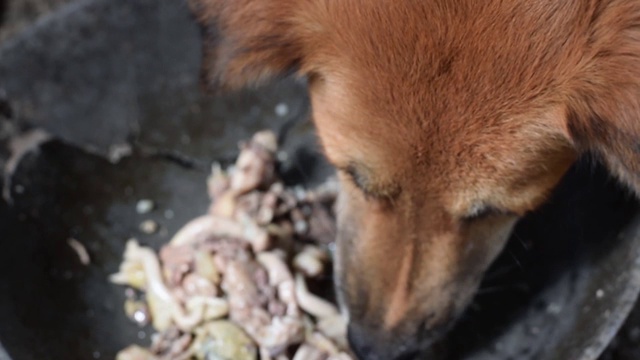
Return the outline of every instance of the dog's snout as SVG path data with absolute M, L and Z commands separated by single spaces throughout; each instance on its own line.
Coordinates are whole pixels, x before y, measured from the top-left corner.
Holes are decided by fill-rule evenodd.
M 348 341 L 353 351 L 359 359 L 367 359 L 374 351 L 373 347 L 374 343 L 361 329 L 357 327 L 350 323 L 347 334 Z
M 348 328 L 348 340 L 351 347 L 356 356 L 361 360 L 415 360 L 419 358 L 420 350 L 417 343 L 414 339 L 403 337 L 398 337 L 391 333 L 383 332 L 379 329 L 368 328 L 351 323 Z

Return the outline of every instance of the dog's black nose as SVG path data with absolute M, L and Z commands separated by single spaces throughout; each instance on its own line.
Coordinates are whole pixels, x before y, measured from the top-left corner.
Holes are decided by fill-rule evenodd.
M 381 334 L 377 331 L 356 325 L 350 324 L 348 328 L 348 340 L 353 351 L 359 360 L 418 360 L 420 352 L 416 342 L 402 337 L 396 338 L 391 334 Z
M 375 341 L 370 338 L 360 327 L 349 324 L 347 334 L 348 341 L 352 349 L 355 354 L 360 360 L 369 359 L 373 359 L 376 357 L 372 357 L 375 351 L 374 349 Z

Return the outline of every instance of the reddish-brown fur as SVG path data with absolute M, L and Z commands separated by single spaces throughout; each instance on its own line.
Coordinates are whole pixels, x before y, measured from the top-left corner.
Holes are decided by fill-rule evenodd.
M 420 350 L 464 309 L 474 293 L 482 274 L 501 249 L 517 219 L 540 204 L 576 158 L 587 151 L 601 158 L 614 174 L 640 195 L 640 2 L 635 0 L 434 0 L 428 1 L 360 0 L 191 0 L 192 8 L 202 26 L 204 37 L 203 80 L 212 88 L 235 89 L 291 73 L 308 77 L 315 124 L 327 157 L 338 169 L 343 187 L 339 202 L 338 288 L 350 321 L 350 340 L 362 359 L 393 359 Z

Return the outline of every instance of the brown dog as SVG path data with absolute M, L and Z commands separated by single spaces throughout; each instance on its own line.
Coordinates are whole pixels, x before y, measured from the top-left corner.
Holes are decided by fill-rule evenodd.
M 364 359 L 411 359 L 457 317 L 470 301 L 485 270 L 504 245 L 513 226 L 522 215 L 541 204 L 576 158 L 586 151 L 598 155 L 615 175 L 640 194 L 640 0 L 191 0 L 192 8 L 204 30 L 204 78 L 211 87 L 235 89 L 292 73 L 308 78 L 315 124 L 328 159 L 337 167 L 343 188 L 339 202 L 339 240 L 337 284 L 350 323 L 349 334 L 353 349 Z

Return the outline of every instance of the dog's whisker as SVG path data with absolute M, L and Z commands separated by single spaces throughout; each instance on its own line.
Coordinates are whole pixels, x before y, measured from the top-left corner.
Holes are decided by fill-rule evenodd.
M 495 269 L 490 272 L 487 272 L 483 278 L 483 280 L 488 281 L 495 280 L 499 278 L 503 277 L 512 273 L 519 266 L 515 263 L 509 265 L 498 268 Z
M 490 286 L 479 289 L 477 293 L 478 296 L 488 295 L 507 291 L 518 290 L 527 293 L 531 291 L 529 285 L 523 282 L 517 282 L 519 283 L 500 285 Z
M 531 244 L 527 242 L 515 233 L 513 235 L 514 237 L 526 252 L 531 250 Z
M 513 252 L 509 250 L 508 253 L 511 257 L 515 263 L 520 269 L 524 269 L 524 267 L 517 257 Z

